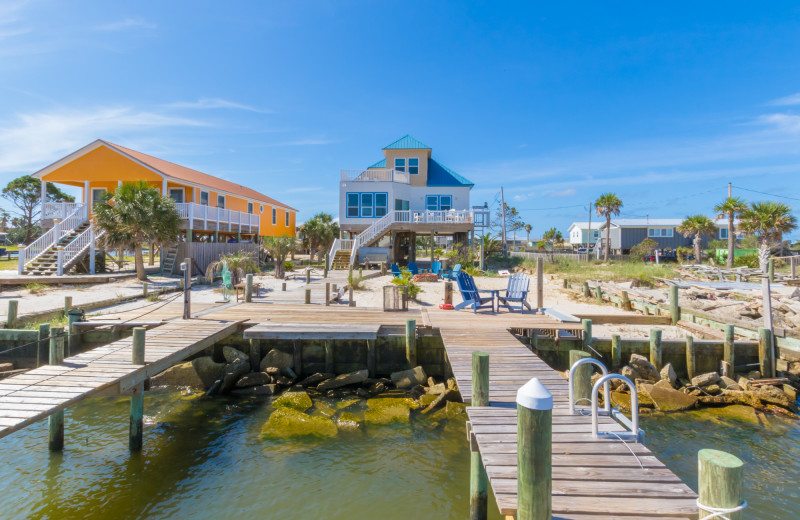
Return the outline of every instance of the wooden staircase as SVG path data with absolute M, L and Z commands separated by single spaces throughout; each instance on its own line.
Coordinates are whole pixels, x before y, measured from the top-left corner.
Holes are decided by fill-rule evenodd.
M 48 248 L 31 262 L 26 265 L 22 274 L 30 275 L 49 276 L 57 274 L 57 247 L 64 247 L 71 243 L 73 240 L 89 228 L 90 222 L 86 221 L 66 234 L 53 245 Z M 64 271 L 66 274 L 67 268 L 66 265 Z
M 166 250 L 165 255 L 163 266 L 163 274 L 168 275 L 172 274 L 177 255 L 177 247 L 173 247 Z
M 334 255 L 332 266 L 332 270 L 345 270 L 349 269 L 351 252 L 348 250 L 337 250 Z

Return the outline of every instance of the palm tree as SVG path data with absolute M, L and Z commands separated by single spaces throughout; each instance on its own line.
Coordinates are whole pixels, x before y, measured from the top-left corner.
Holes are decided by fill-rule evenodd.
M 528 223 L 524 225 L 524 228 L 526 232 L 526 247 L 530 240 L 530 235 L 533 226 Z
M 742 199 L 738 197 L 729 197 L 714 207 L 714 211 L 718 212 L 717 218 L 723 218 L 727 216 L 728 220 L 728 246 L 727 267 L 732 269 L 734 261 L 735 237 L 736 232 L 734 223 L 735 217 L 747 208 L 746 202 Z
M 264 237 L 262 244 L 272 256 L 275 262 L 275 278 L 283 279 L 285 271 L 285 263 L 287 256 L 297 247 L 297 239 L 294 237 L 287 237 Z
M 608 261 L 610 254 L 610 225 L 612 215 L 619 216 L 623 203 L 614 193 L 604 193 L 595 202 L 595 206 L 597 215 L 606 218 L 606 239 L 604 256 L 604 260 Z
M 502 244 L 497 238 L 493 238 L 488 232 L 487 234 L 477 236 L 477 241 L 482 250 L 481 264 L 485 266 L 490 254 L 502 251 Z
M 105 235 L 101 239 L 104 246 L 111 249 L 133 249 L 137 278 L 143 281 L 147 279 L 142 250 L 143 244 L 155 243 L 161 246 L 168 246 L 176 242 L 181 230 L 181 218 L 172 198 L 162 196 L 159 190 L 148 185 L 145 180 L 121 184 L 113 194 L 107 194 L 104 200 L 93 207 L 95 222 L 100 231 L 104 231 Z
M 766 273 L 768 269 L 771 242 L 778 240 L 785 234 L 797 228 L 797 219 L 791 212 L 791 207 L 783 203 L 771 202 L 754 202 L 740 214 L 740 228 L 745 234 L 758 236 L 759 242 L 759 260 L 762 271 Z
M 327 213 L 317 213 L 302 226 L 302 233 L 304 237 L 308 242 L 308 246 L 310 253 L 310 260 L 313 262 L 315 254 L 328 250 L 340 232 L 338 224 L 334 221 L 333 216 Z
M 704 215 L 696 215 L 687 217 L 676 230 L 687 238 L 694 237 L 694 242 L 695 262 L 699 264 L 702 263 L 701 258 L 701 248 L 703 236 L 712 236 L 717 228 L 714 222 Z

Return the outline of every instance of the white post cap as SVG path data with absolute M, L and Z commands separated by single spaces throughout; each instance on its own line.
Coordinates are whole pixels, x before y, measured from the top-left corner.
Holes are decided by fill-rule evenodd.
M 534 378 L 518 389 L 516 401 L 518 405 L 531 410 L 552 410 L 553 406 L 553 399 L 552 395 L 546 387 L 542 384 L 538 378 Z

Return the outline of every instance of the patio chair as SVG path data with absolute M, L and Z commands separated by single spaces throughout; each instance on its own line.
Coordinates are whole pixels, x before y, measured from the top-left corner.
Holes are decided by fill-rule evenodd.
M 230 301 L 229 295 L 229 291 L 235 290 L 232 283 L 231 273 L 227 266 L 227 262 L 223 262 L 223 266 L 221 272 L 223 291 L 223 298 L 225 302 Z M 237 300 L 238 298 L 238 292 L 237 294 Z
M 498 302 L 503 304 L 511 310 L 509 302 L 520 303 L 520 311 L 524 314 L 524 308 L 532 309 L 530 305 L 527 301 L 527 297 L 530 281 L 529 277 L 522 273 L 516 273 L 509 278 L 508 285 L 504 296 L 498 292 Z
M 442 263 L 439 261 L 435 261 L 431 263 L 431 268 L 427 271 L 429 272 L 436 275 L 438 280 L 442 278 Z
M 416 262 L 409 262 L 407 268 L 413 275 L 421 274 L 417 266 Z
M 455 265 L 452 269 L 442 269 L 442 277 L 446 280 L 457 281 L 457 276 L 461 271 L 461 263 Z
M 477 313 L 477 309 L 489 303 L 494 311 L 494 291 L 490 290 L 478 290 L 472 276 L 464 272 L 457 273 L 457 284 L 463 301 L 453 307 L 457 310 L 471 305 L 474 313 Z M 488 292 L 491 296 L 482 296 L 480 292 Z
M 396 278 L 400 278 L 402 275 L 401 276 L 401 271 L 398 265 L 396 264 L 391 264 L 391 271 L 392 275 Z

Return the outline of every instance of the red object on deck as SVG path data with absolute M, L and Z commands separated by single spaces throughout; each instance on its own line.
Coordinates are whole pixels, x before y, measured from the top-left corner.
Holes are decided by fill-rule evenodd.
M 439 305 L 439 308 L 443 310 L 453 310 L 454 308 L 452 304 L 449 304 L 443 303 Z

